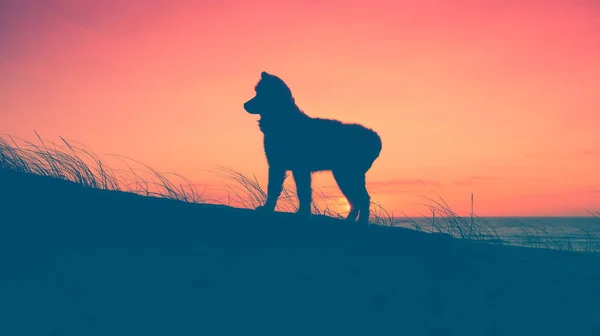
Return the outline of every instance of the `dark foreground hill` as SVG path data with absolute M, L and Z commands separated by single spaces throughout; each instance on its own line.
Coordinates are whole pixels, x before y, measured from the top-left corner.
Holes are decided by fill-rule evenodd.
M 546 250 L 484 245 L 397 228 L 372 227 L 362 228 L 330 218 L 318 217 L 303 221 L 288 213 L 262 217 L 253 211 L 222 206 L 191 204 L 118 192 L 94 190 L 60 180 L 0 171 L 0 335 L 410 335 L 600 335 L 600 258 L 596 256 Z

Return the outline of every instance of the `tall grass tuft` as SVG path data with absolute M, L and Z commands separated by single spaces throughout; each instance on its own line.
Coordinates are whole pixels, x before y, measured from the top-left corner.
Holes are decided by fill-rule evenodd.
M 86 187 L 107 190 L 114 190 L 137 193 L 146 196 L 152 196 L 163 197 L 188 202 L 203 202 L 202 193 L 198 192 L 194 185 L 184 177 L 175 173 L 162 173 L 142 163 L 130 158 L 116 155 L 107 155 L 125 164 L 126 169 L 114 169 L 86 146 L 75 141 L 68 141 L 61 137 L 61 143 L 55 143 L 43 139 L 36 133 L 39 144 L 8 135 L 0 138 L 0 169 L 17 172 L 51 177 L 74 182 Z

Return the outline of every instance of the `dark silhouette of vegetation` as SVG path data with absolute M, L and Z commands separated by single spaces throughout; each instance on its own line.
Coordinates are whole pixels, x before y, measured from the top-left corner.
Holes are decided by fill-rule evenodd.
M 192 203 L 215 204 L 246 208 L 256 208 L 266 201 L 267 193 L 255 176 L 248 176 L 238 171 L 222 167 L 215 172 L 233 183 L 227 185 L 228 196 L 223 199 L 206 198 L 203 191 L 199 191 L 193 183 L 179 174 L 160 172 L 136 160 L 118 155 L 106 155 L 102 158 L 83 144 L 61 138 L 61 144 L 43 139 L 36 133 L 39 144 L 8 135 L 0 138 L 0 170 L 45 176 L 74 182 L 85 187 L 108 190 L 129 192 L 144 196 L 152 196 Z M 559 240 L 554 237 L 544 228 L 527 225 L 515 220 L 514 225 L 522 231 L 521 239 L 508 241 L 505 237 L 501 237 L 487 219 L 474 215 L 467 219 L 454 212 L 441 196 L 436 194 L 436 198 L 424 197 L 424 203 L 432 212 L 431 217 L 423 215 L 429 224 L 424 226 L 402 212 L 399 217 L 376 203 L 372 203 L 371 224 L 381 226 L 401 226 L 428 233 L 443 234 L 473 242 L 543 248 L 567 251 L 600 253 L 600 240 L 593 231 L 585 227 L 576 227 L 585 243 L 579 246 L 574 246 L 569 239 Z M 331 199 L 323 193 L 316 193 L 316 200 L 312 204 L 312 212 L 317 215 L 327 216 L 340 219 L 344 217 L 331 203 Z M 297 194 L 293 186 L 284 184 L 278 207 L 283 212 L 294 212 L 298 210 Z M 125 168 L 115 168 L 105 162 L 109 158 Z M 595 216 L 600 226 L 600 211 L 591 211 L 590 215 Z
M 568 335 L 575 330 L 578 335 L 597 335 L 599 257 L 593 254 L 507 246 L 495 240 L 493 230 L 480 229 L 477 217 L 463 219 L 452 212 L 433 212 L 431 225 L 422 226 L 420 231 L 399 227 L 408 223 L 380 209 L 380 225 L 361 226 L 318 214 L 309 219 L 282 212 L 268 214 L 221 204 L 250 206 L 263 203 L 266 194 L 257 179 L 225 168 L 218 171 L 230 181 L 228 199 L 210 200 L 180 175 L 161 173 L 128 158 L 96 155 L 83 145 L 61 139 L 60 146 L 40 138 L 39 145 L 9 137 L 0 144 L 0 278 L 0 335 L 84 335 L 88 334 L 181 335 L 333 335 L 380 335 L 384 334 L 429 335 Z M 290 198 L 280 203 L 292 211 L 298 207 L 294 191 L 289 189 Z M 312 210 L 325 214 L 331 211 L 325 198 Z M 126 168 L 120 169 L 106 163 L 112 159 Z M 431 207 L 447 207 L 441 200 Z

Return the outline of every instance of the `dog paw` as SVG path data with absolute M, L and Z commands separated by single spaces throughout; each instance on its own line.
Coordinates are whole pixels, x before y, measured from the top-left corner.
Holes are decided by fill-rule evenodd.
M 299 217 L 304 218 L 310 217 L 312 215 L 310 210 L 297 210 L 299 211 L 295 212 L 295 216 Z
M 270 213 L 274 212 L 274 208 L 263 205 L 262 205 L 255 208 L 255 211 L 261 213 Z
M 370 225 L 369 220 L 370 219 L 363 219 L 359 218 L 356 222 L 357 225 L 362 227 L 366 227 Z

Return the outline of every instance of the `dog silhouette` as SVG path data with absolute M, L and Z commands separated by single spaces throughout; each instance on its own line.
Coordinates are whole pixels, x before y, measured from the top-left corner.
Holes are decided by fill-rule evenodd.
M 347 199 L 350 206 L 350 211 L 346 219 L 354 222 L 358 216 L 358 223 L 368 224 L 370 213 L 370 196 L 366 188 L 366 173 L 380 154 L 382 147 L 381 137 L 374 131 L 356 123 L 344 123 L 337 120 L 309 117 L 297 106 L 291 91 L 284 81 L 278 77 L 263 71 L 260 79 L 255 88 L 256 95 L 244 104 L 244 108 L 249 114 L 260 114 L 259 127 L 264 136 L 264 149 L 269 168 L 268 173 L 267 199 L 264 205 L 257 207 L 259 211 L 274 211 L 277 200 L 281 194 L 287 171 L 291 171 L 296 185 L 299 202 L 298 215 L 310 215 L 312 198 L 311 173 L 319 171 L 331 171 L 341 191 Z

